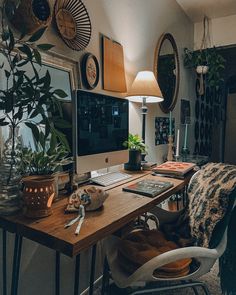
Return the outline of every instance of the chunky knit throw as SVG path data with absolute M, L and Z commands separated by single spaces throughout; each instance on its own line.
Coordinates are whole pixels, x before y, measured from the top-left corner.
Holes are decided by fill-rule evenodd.
M 196 173 L 195 173 L 190 182 L 188 189 L 189 206 L 188 207 L 187 214 L 189 217 L 189 223 L 192 237 L 195 241 L 195 244 L 199 246 L 208 247 L 215 227 L 222 220 L 226 213 L 231 200 L 230 199 L 232 193 L 236 187 L 236 166 L 219 163 L 209 163 Z

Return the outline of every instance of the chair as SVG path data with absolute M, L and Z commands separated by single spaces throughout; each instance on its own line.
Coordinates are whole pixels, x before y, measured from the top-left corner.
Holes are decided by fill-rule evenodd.
M 164 253 L 150 260 L 136 270 L 133 274 L 129 275 L 120 267 L 117 255 L 117 245 L 119 241 L 119 237 L 113 236 L 108 237 L 104 242 L 106 256 L 112 278 L 117 287 L 124 288 L 138 286 L 146 286 L 133 292 L 132 295 L 145 294 L 150 294 L 154 292 L 191 287 L 193 290 L 194 294 L 198 294 L 198 287 L 201 287 L 205 294 L 210 294 L 210 293 L 206 285 L 202 282 L 193 280 L 199 279 L 201 276 L 209 272 L 216 261 L 225 251 L 227 243 L 227 232 L 229 217 L 221 230 L 221 238 L 217 237 L 219 241 L 216 247 L 212 249 L 203 247 L 193 246 L 176 249 Z M 176 278 L 161 278 L 154 276 L 154 271 L 158 268 L 164 265 L 185 258 L 195 258 L 198 262 L 198 268 L 192 272 L 185 276 Z M 159 224 L 172 222 L 178 219 L 180 212 L 170 212 L 156 206 L 152 211 L 159 219 Z M 172 282 L 167 286 L 157 286 L 153 287 L 153 282 Z M 230 209 L 232 213 L 236 203 L 235 199 L 233 199 L 232 206 Z M 151 283 L 151 287 L 147 287 L 147 283 Z M 106 289 L 103 285 L 103 291 Z

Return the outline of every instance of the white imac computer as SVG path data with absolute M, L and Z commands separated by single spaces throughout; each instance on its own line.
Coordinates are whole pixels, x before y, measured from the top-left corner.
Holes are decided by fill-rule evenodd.
M 123 144 L 128 138 L 128 134 L 129 130 L 128 126 L 129 122 L 129 102 L 125 99 L 81 90 L 77 90 L 73 98 L 73 151 L 75 155 L 75 159 L 76 165 L 75 170 L 76 174 L 80 174 L 121 164 L 128 162 L 128 150 Z

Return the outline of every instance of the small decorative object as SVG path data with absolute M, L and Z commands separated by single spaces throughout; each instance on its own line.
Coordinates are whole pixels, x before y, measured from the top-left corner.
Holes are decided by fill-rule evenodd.
M 109 195 L 107 192 L 102 189 L 93 186 L 86 188 L 83 190 L 79 189 L 72 193 L 70 197 L 69 198 L 68 204 L 65 210 L 66 213 L 71 213 L 79 211 L 80 206 L 82 205 L 84 206 L 86 211 L 93 211 L 98 209 L 101 208 L 104 202 L 107 198 Z
M 56 25 L 61 37 L 67 46 L 74 50 L 84 50 L 88 45 L 90 41 L 92 29 L 90 20 L 89 15 L 85 6 L 82 1 L 74 0 L 57 0 L 55 4 L 54 10 Z
M 6 10 L 8 18 L 11 23 L 16 29 L 20 31 L 24 30 L 24 33 L 28 34 L 32 34 L 41 28 L 46 27 L 50 25 L 52 19 L 51 14 L 51 10 L 50 5 L 48 0 L 23 0 L 19 2 L 19 6 L 15 9 L 14 17 L 11 13 L 11 9 L 10 5 L 12 5 L 12 1 L 6 1 Z
M 170 135 L 168 137 L 168 149 L 167 160 L 169 161 L 173 161 L 173 137 L 174 136 Z
M 134 134 L 129 134 L 128 141 L 124 142 L 124 146 L 128 148 L 129 150 L 129 162 L 124 164 L 124 169 L 134 171 L 141 170 L 142 154 L 142 153 L 146 154 L 146 150 L 147 148 L 143 141 L 137 134 L 133 135 Z
M 111 40 L 103 35 L 103 88 L 106 90 L 120 92 L 127 92 L 125 76 L 124 61 L 123 49 L 122 45 L 115 41 Z
M 31 218 L 39 218 L 48 216 L 52 214 L 51 206 L 55 195 L 55 186 L 54 181 L 55 181 L 54 177 L 50 176 L 43 175 L 39 175 L 35 176 L 29 176 L 22 179 L 24 185 L 23 192 L 23 200 L 25 204 L 26 211 L 25 211 L 24 215 Z
M 83 83 L 86 88 L 91 89 L 95 88 L 97 86 L 99 79 L 99 65 L 97 59 L 93 54 L 89 53 L 88 53 L 84 55 L 81 64 L 81 71 Z

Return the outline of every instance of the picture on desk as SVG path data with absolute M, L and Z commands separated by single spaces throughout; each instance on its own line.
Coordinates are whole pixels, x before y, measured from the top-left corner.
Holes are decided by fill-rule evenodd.
M 153 198 L 154 197 L 167 190 L 173 186 L 173 183 L 169 182 L 159 181 L 148 179 L 146 179 L 135 183 L 123 188 L 123 191 L 131 192 L 139 194 Z
M 168 137 L 170 132 L 169 127 L 169 118 L 167 117 L 156 117 L 155 120 L 155 145 L 168 144 Z M 172 135 L 176 134 L 175 133 L 175 120 L 173 117 L 172 122 Z

